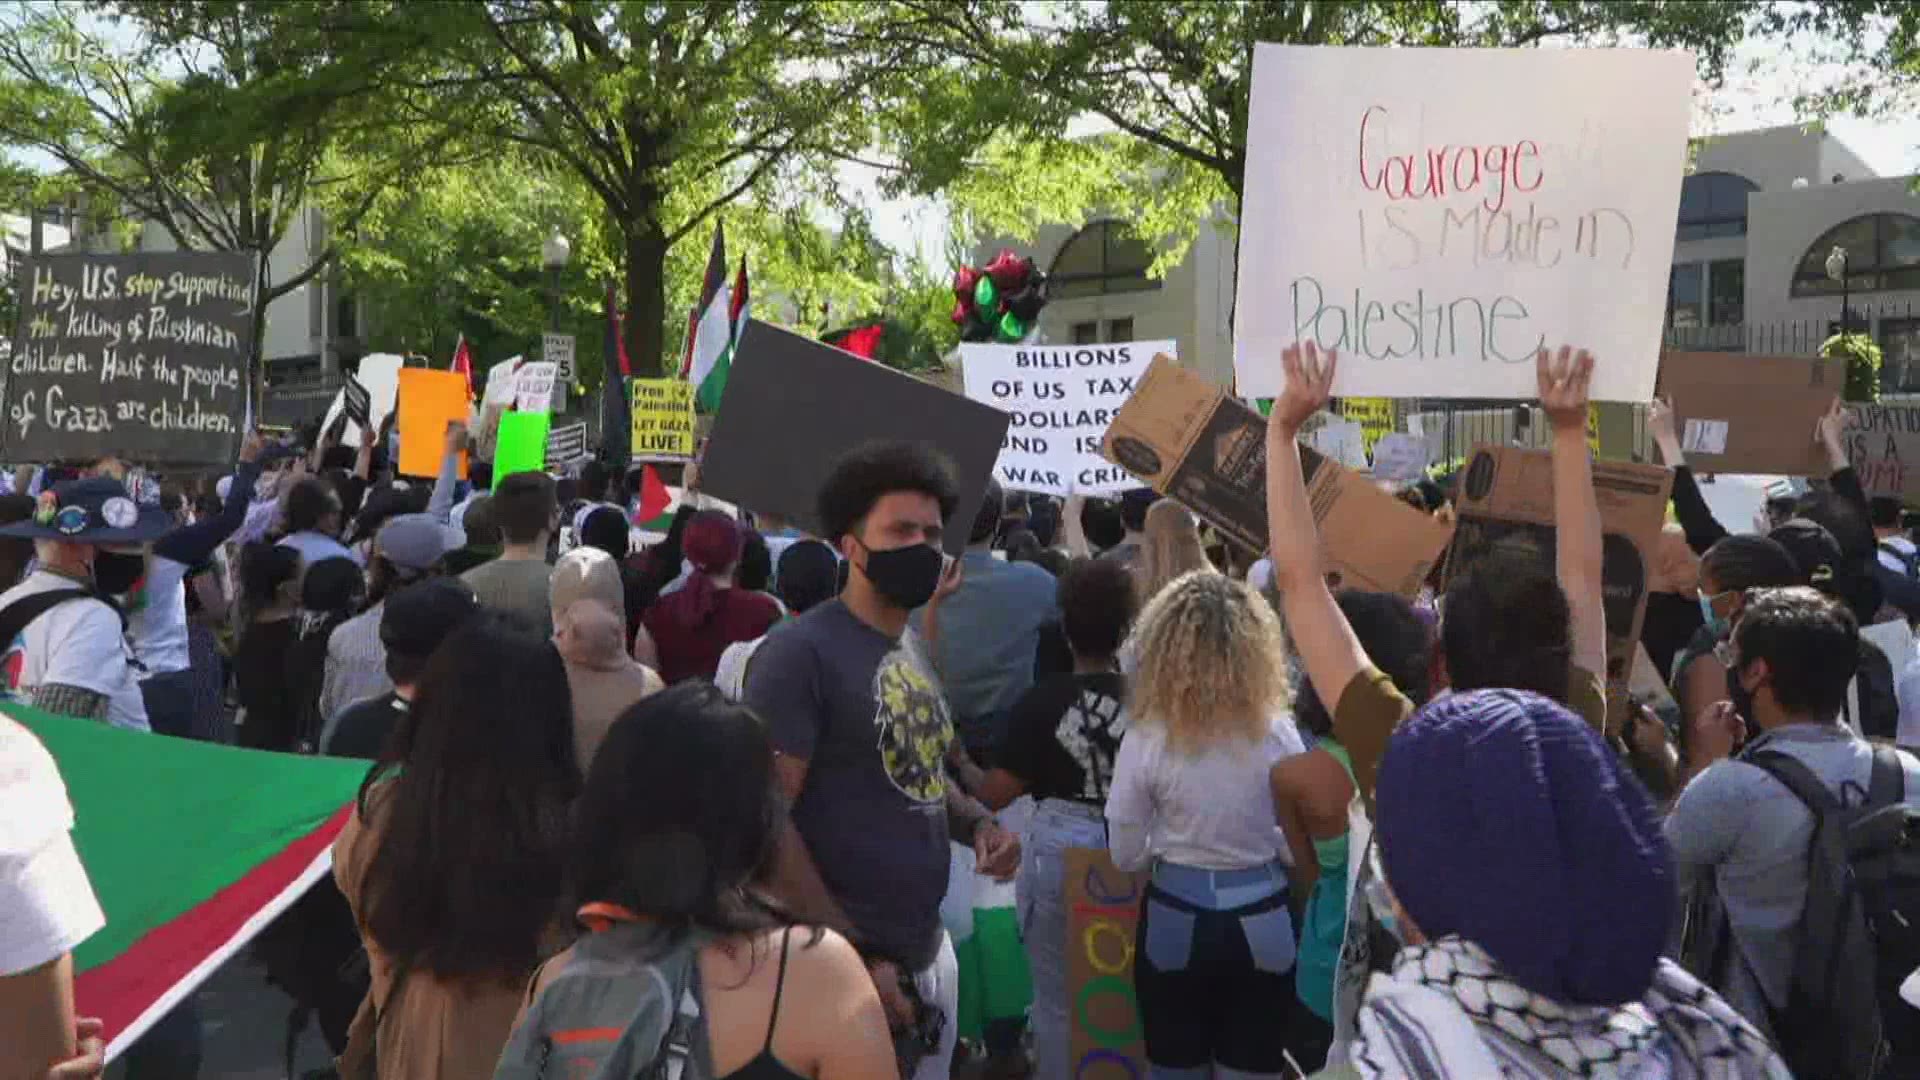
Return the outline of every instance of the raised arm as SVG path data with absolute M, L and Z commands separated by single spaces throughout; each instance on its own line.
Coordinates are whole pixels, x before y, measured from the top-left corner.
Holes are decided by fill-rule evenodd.
M 449 422 L 446 431 L 442 464 L 430 496 L 427 512 L 442 523 L 449 523 L 457 484 L 460 458 L 467 446 L 467 425 L 458 420 Z
M 1287 348 L 1282 357 L 1288 383 L 1282 395 L 1276 399 L 1267 426 L 1267 504 L 1275 589 L 1279 592 L 1288 633 L 1321 700 L 1338 716 L 1337 704 L 1350 683 L 1372 664 L 1327 586 L 1320 554 L 1320 540 L 1313 517 L 1296 439 L 1301 425 L 1328 403 L 1337 362 L 1336 353 L 1321 354 L 1314 343 Z M 1335 735 L 1346 745 L 1350 734 L 1336 730 Z M 1383 750 L 1387 732 L 1381 732 L 1378 740 Z M 1349 743 L 1357 758 L 1363 756 Z
M 153 554 L 190 567 L 204 563 L 218 546 L 237 532 L 244 523 L 260 470 L 259 461 L 265 442 L 258 432 L 252 432 L 243 442 L 227 496 L 218 515 L 171 530 L 155 542 Z
M 1090 557 L 1092 553 L 1081 517 L 1086 504 L 1086 496 L 1076 493 L 1068 497 L 1062 510 L 1062 545 L 1069 556 L 1076 559 Z
M 1684 452 L 1676 431 L 1671 406 L 1658 397 L 1649 404 L 1648 419 L 1649 432 L 1660 452 L 1661 458 L 1674 472 L 1672 499 L 1676 516 L 1685 533 L 1689 547 L 1696 555 L 1703 555 L 1714 544 L 1729 534 L 1717 520 L 1699 489 L 1697 482 L 1685 460 Z
M 1568 600 L 1572 621 L 1572 662 L 1587 673 L 1606 674 L 1606 633 L 1602 579 L 1602 523 L 1593 484 L 1590 451 L 1586 435 L 1593 357 L 1586 351 L 1562 346 L 1555 355 L 1543 349 L 1537 355 L 1538 395 L 1553 430 L 1552 454 L 1556 533 L 1556 564 L 1558 580 Z
M 1828 411 L 1817 423 L 1815 436 L 1823 451 L 1830 469 L 1829 486 L 1839 496 L 1854 504 L 1862 518 L 1870 520 L 1870 505 L 1865 491 L 1845 449 L 1843 434 L 1847 413 L 1841 399 L 1836 395 Z

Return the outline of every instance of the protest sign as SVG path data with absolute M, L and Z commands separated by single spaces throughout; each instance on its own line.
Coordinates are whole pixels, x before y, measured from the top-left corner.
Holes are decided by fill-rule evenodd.
M 394 411 L 398 387 L 398 374 L 404 365 L 403 357 L 392 354 L 369 354 L 361 359 L 353 377 L 367 391 L 369 426 L 378 429 Z M 334 421 L 345 409 L 345 391 L 343 387 L 328 407 L 323 423 L 323 430 L 331 427 Z M 342 445 L 356 446 L 360 443 L 362 425 L 350 419 L 343 430 Z
M 1883 496 L 1920 501 L 1920 405 L 1855 404 L 1848 408 L 1844 436 L 1850 462 L 1869 496 Z
M 1377 441 L 1386 434 L 1393 432 L 1395 424 L 1394 402 L 1389 398 L 1374 397 L 1370 398 L 1349 398 L 1341 400 L 1339 412 L 1341 416 L 1358 424 L 1361 430 L 1365 454 L 1371 454 Z
M 1535 393 L 1534 356 L 1537 348 L 1575 342 L 1605 359 L 1592 381 L 1595 400 L 1645 402 L 1653 389 L 1687 143 L 1695 64 L 1686 53 L 1646 49 L 1372 49 L 1258 44 L 1254 51 L 1235 327 L 1238 392 L 1256 398 L 1282 391 L 1281 350 L 1311 340 L 1342 354 L 1333 392 L 1340 396 L 1528 398 Z
M 351 375 L 347 375 L 342 391 L 343 411 L 350 422 L 363 428 L 369 424 L 370 408 L 370 396 L 367 388 Z
M 469 410 L 465 378 L 461 373 L 420 368 L 403 368 L 398 373 L 397 434 L 399 438 L 398 473 L 409 476 L 438 477 L 444 453 L 446 429 L 451 422 L 468 422 Z M 461 453 L 457 476 L 466 477 L 466 454 Z
M 1429 463 L 1428 448 L 1424 440 L 1411 434 L 1394 432 L 1383 436 L 1372 446 L 1373 462 L 1372 474 L 1376 480 L 1408 483 L 1422 478 Z
M 961 498 L 945 524 L 945 548 L 955 554 L 964 549 L 970 524 L 984 495 L 1010 419 L 1006 413 L 848 353 L 758 321 L 751 321 L 739 339 L 722 405 L 714 421 L 701 463 L 701 491 L 762 514 L 780 514 L 811 533 L 821 529 L 814 501 L 822 482 L 845 452 L 878 439 L 927 443 L 945 456 L 952 468 Z
M 513 374 L 514 394 L 513 409 L 520 412 L 551 412 L 555 387 L 555 364 L 543 361 L 520 364 Z
M 1006 488 L 1053 494 L 1110 495 L 1135 485 L 1129 473 L 1101 458 L 1099 447 L 1106 428 L 1133 391 L 1138 378 L 1154 355 L 1175 356 L 1175 342 L 1160 341 L 1102 345 L 1054 346 L 963 344 L 960 348 L 966 396 L 1007 412 L 1011 420 L 996 466 L 996 476 Z
M 255 256 L 244 252 L 172 252 L 166 253 L 34 255 L 18 269 L 18 337 L 6 362 L 5 414 L 0 444 L 11 461 L 87 460 L 111 453 L 129 459 L 174 463 L 228 463 L 236 452 L 249 410 L 249 382 L 244 371 L 251 351 Z
M 547 442 L 552 413 L 545 411 L 509 411 L 500 416 L 493 468 L 492 484 L 495 491 L 506 476 L 516 473 L 543 471 L 546 464 Z
M 1837 358 L 1771 357 L 1711 352 L 1668 352 L 1661 358 L 1659 392 L 1672 405 L 1675 426 L 1689 465 L 1697 473 L 1731 473 L 1800 476 L 1826 475 L 1829 469 L 1815 438 L 1815 426 L 1842 391 L 1845 379 L 1844 362 Z
M 694 387 L 686 381 L 672 378 L 636 379 L 630 380 L 630 408 L 631 454 L 654 458 L 691 459 L 695 448 Z
M 568 465 L 587 457 L 587 426 L 585 420 L 577 420 L 551 430 L 548 435 L 545 458 L 548 465 Z
M 1105 435 L 1103 454 L 1158 491 L 1178 499 L 1248 551 L 1264 552 L 1268 545 L 1266 497 L 1266 422 L 1256 411 L 1198 375 L 1157 357 Z M 1322 543 L 1322 559 L 1330 574 L 1348 586 L 1413 596 L 1448 542 L 1450 527 L 1400 501 L 1357 472 L 1342 467 L 1308 447 L 1300 447 L 1302 466 Z
M 497 405 L 510 408 L 515 402 L 515 372 L 523 363 L 522 357 L 516 355 L 489 368 L 482 400 L 482 405 Z
M 1146 875 L 1119 872 L 1106 850 L 1068 847 L 1065 856 L 1064 884 L 1068 923 L 1066 997 L 1072 1003 L 1069 1042 L 1073 1077 L 1089 1080 L 1118 1080 L 1142 1077 L 1148 1073 L 1142 1024 L 1134 988 L 1135 939 Z
M 1325 456 L 1349 468 L 1363 470 L 1368 468 L 1365 434 L 1360 423 L 1337 417 L 1327 417 L 1320 426 L 1301 435 L 1301 441 Z
M 542 336 L 542 360 L 555 366 L 555 378 L 561 388 L 562 393 L 576 381 L 575 356 L 575 339 L 573 335 L 547 332 Z
M 1444 577 L 1449 581 L 1467 572 L 1496 547 L 1504 553 L 1525 552 L 1551 573 L 1556 560 L 1552 452 L 1483 444 L 1472 450 L 1454 496 L 1459 522 L 1447 554 Z M 1608 685 L 1624 690 L 1644 613 L 1649 573 L 1671 489 L 1673 473 L 1665 467 L 1614 461 L 1594 461 L 1590 467 L 1603 526 L 1602 550 L 1603 600 L 1608 640 Z

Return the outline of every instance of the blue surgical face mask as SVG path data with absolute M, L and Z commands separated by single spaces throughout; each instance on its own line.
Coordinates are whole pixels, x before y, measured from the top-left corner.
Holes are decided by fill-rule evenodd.
M 1696 590 L 1699 604 L 1705 625 L 1716 639 L 1725 638 L 1729 629 L 1728 620 L 1717 613 L 1714 607 L 1715 600 L 1726 593 L 1709 596 L 1702 591 Z

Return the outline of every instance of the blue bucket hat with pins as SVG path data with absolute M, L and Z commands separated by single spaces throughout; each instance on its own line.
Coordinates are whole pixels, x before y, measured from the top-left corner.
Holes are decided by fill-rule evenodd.
M 159 507 L 138 504 L 120 482 L 104 475 L 64 481 L 38 495 L 33 516 L 0 528 L 0 536 L 34 539 L 48 539 L 87 544 L 130 544 L 151 541 L 168 531 L 174 523 Z
M 1395 730 L 1382 762 L 1377 786 L 1377 833 L 1387 884 L 1423 935 L 1431 940 L 1455 934 L 1480 946 L 1521 986 L 1563 1004 L 1612 1006 L 1639 999 L 1649 987 L 1675 911 L 1675 872 L 1671 850 L 1649 797 L 1592 728 L 1565 707 L 1537 694 L 1513 690 L 1484 690 L 1437 699 Z

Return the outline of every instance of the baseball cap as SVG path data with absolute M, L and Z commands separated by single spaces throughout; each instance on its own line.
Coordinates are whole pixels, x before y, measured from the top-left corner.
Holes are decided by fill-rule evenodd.
M 405 570 L 424 571 L 431 569 L 451 550 L 461 545 L 454 543 L 450 528 L 431 515 L 423 513 L 398 514 L 387 521 L 377 534 L 376 547 L 378 553 L 396 566 Z
M 391 652 L 414 657 L 425 657 L 431 654 L 446 637 L 478 609 L 479 604 L 471 589 L 456 578 L 432 578 L 405 586 L 388 597 L 382 612 L 379 630 L 382 643 Z

